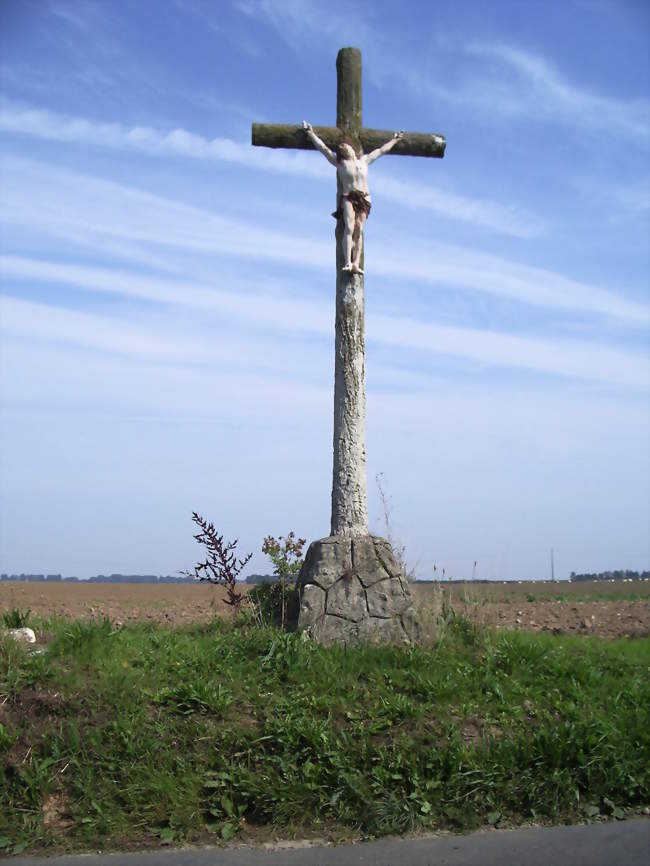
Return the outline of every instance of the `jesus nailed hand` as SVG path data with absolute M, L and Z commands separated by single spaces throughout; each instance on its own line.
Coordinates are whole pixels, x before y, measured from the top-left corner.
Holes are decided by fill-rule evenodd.
M 334 215 L 343 219 L 344 230 L 342 239 L 344 263 L 342 271 L 362 274 L 360 263 L 362 248 L 363 229 L 371 208 L 371 200 L 368 185 L 368 165 L 391 150 L 397 142 L 405 136 L 403 131 L 398 132 L 385 144 L 366 155 L 362 153 L 357 154 L 351 144 L 344 140 L 338 145 L 335 153 L 318 137 L 309 123 L 303 120 L 303 127 L 313 144 L 336 169 L 341 191 L 338 208 Z

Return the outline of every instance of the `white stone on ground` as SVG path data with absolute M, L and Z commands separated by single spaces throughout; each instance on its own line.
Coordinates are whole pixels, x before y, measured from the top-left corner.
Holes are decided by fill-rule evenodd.
M 17 641 L 24 643 L 32 644 L 36 642 L 36 637 L 34 632 L 31 628 L 25 627 L 23 628 L 9 629 L 7 633 Z

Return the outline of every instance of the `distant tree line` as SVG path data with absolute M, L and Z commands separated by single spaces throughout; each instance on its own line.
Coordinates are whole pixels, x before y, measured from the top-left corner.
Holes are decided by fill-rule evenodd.
M 650 579 L 650 571 L 645 571 L 641 572 L 629 570 L 617 570 L 615 571 L 608 571 L 600 573 L 593 573 L 577 574 L 571 571 L 570 578 L 571 582 L 590 581 L 621 581 L 630 580 L 634 581 Z
M 75 576 L 64 577 L 60 574 L 11 574 L 1 573 L 0 581 L 31 582 L 69 582 L 102 583 L 175 584 L 194 582 L 194 579 L 181 576 L 173 576 L 141 575 L 137 574 L 129 575 L 117 574 L 105 575 L 101 574 L 85 579 L 80 579 Z
M 254 584 L 271 583 L 275 582 L 279 579 L 277 575 L 269 575 L 253 574 L 246 577 L 244 581 L 247 584 Z
M 184 584 L 196 582 L 194 577 L 168 575 L 164 576 L 135 574 L 131 575 L 116 574 L 106 575 L 101 574 L 85 579 L 81 579 L 74 576 L 64 577 L 60 574 L 13 574 L 1 573 L 0 581 L 25 582 L 73 582 L 96 583 L 161 584 Z M 570 577 L 571 582 L 590 581 L 629 581 L 650 580 L 650 571 L 617 570 L 598 573 L 578 574 L 572 571 Z M 246 577 L 243 582 L 250 584 L 273 583 L 279 579 L 276 575 L 253 574 Z M 487 579 L 465 580 L 451 579 L 445 582 L 456 583 L 489 584 L 493 581 Z M 415 580 L 416 583 L 431 582 Z

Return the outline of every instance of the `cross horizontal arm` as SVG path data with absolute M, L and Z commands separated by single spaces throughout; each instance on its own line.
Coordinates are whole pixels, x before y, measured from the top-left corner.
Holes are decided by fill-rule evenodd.
M 268 147 L 311 150 L 315 149 L 301 125 L 252 123 L 252 145 Z M 447 143 L 443 135 L 412 132 L 406 132 L 401 140 L 397 142 L 388 155 L 398 155 L 443 158 Z M 360 140 L 364 153 L 368 153 L 383 145 L 393 137 L 395 132 L 362 128 L 360 132 Z M 338 127 L 315 127 L 314 131 L 330 149 L 335 150 L 341 139 L 343 134 Z

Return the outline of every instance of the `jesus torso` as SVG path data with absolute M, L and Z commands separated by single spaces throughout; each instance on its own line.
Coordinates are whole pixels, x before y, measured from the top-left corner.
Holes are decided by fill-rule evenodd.
M 343 195 L 356 190 L 364 193 L 369 200 L 370 198 L 368 184 L 368 167 L 364 159 L 346 159 L 338 161 L 337 166 L 337 173 L 341 186 L 341 191 Z

